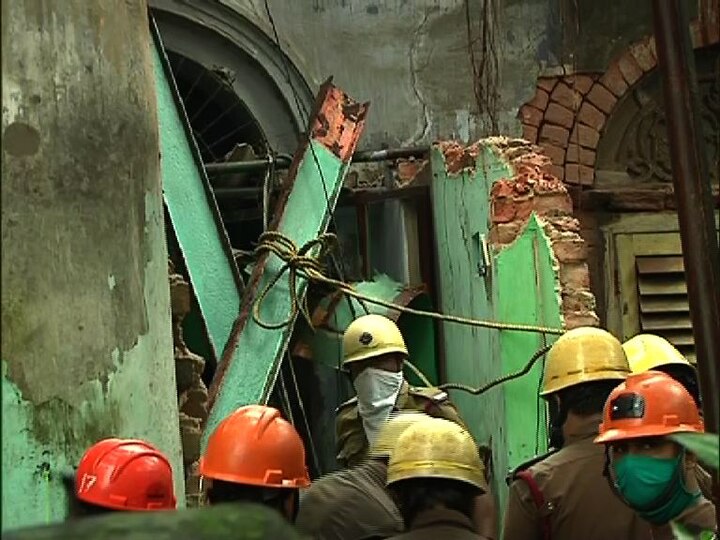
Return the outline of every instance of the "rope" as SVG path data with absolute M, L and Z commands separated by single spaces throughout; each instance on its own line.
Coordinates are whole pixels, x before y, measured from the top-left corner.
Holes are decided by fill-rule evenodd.
M 256 257 L 272 252 L 285 263 L 259 294 L 253 306 L 252 315 L 256 324 L 266 329 L 279 329 L 291 325 L 298 313 L 302 313 L 309 326 L 313 328 L 306 297 L 298 301 L 297 277 L 303 277 L 309 281 L 334 287 L 346 295 L 359 301 L 377 305 L 400 312 L 468 326 L 505 330 L 560 335 L 564 333 L 564 329 L 532 325 L 481 320 L 410 308 L 357 292 L 352 286 L 342 281 L 324 275 L 324 266 L 321 262 L 337 244 L 337 238 L 334 234 L 326 233 L 308 242 L 299 249 L 290 238 L 277 231 L 268 231 L 260 235 L 255 251 Z M 291 300 L 290 315 L 281 322 L 267 322 L 261 319 L 260 314 L 261 306 L 270 291 L 287 271 L 288 284 Z
M 480 395 L 501 384 L 513 379 L 519 378 L 527 374 L 536 362 L 550 350 L 551 346 L 545 346 L 534 353 L 526 365 L 521 370 L 505 375 L 486 384 L 480 387 L 475 388 L 459 383 L 447 383 L 439 385 L 439 388 L 443 390 L 449 390 L 451 389 L 464 391 L 474 395 Z

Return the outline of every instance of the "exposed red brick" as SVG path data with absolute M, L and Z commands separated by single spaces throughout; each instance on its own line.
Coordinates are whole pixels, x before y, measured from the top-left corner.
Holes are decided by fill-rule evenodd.
M 516 211 L 514 202 L 513 202 L 512 198 L 504 198 L 493 199 L 491 217 L 493 223 L 498 224 L 512 222 L 515 218 Z
M 599 326 L 599 319 L 595 313 L 579 312 L 573 312 L 569 311 L 563 313 L 565 325 L 565 329 L 569 330 L 580 327 L 592 326 L 595 327 Z
M 563 232 L 567 232 L 580 233 L 580 223 L 576 218 L 568 216 L 559 217 L 547 218 L 547 222 L 554 228 L 558 231 Z
M 480 147 L 477 143 L 469 146 L 465 146 L 456 141 L 440 141 L 436 146 L 443 154 L 445 162 L 445 167 L 448 174 L 458 174 L 464 170 L 470 170 L 474 168 L 480 151 Z
M 514 198 L 513 201 L 515 209 L 515 213 L 514 220 L 520 220 L 525 221 L 531 214 L 535 207 L 535 200 L 534 195 L 530 194 L 528 195 Z
M 624 79 L 629 86 L 632 86 L 643 75 L 643 71 L 631 53 L 627 52 L 622 55 L 618 61 L 618 67 Z
M 554 164 L 561 165 L 565 162 L 565 149 L 561 147 L 549 144 L 543 146 L 544 153 L 551 159 Z
M 528 125 L 523 125 L 523 138 L 534 144 L 537 143 L 538 132 L 538 128 L 534 126 Z
M 507 223 L 498 223 L 491 229 L 490 238 L 491 242 L 495 244 L 508 244 L 513 242 L 519 234 L 524 224 L 518 221 Z
M 582 124 L 576 124 L 570 137 L 570 142 L 574 143 L 586 148 L 595 149 L 599 141 L 600 135 L 598 130 Z
M 535 95 L 527 104 L 540 110 L 544 110 L 548 105 L 549 95 L 548 91 L 541 88 L 537 88 Z
M 541 124 L 544 115 L 543 111 L 529 105 L 525 105 L 520 108 L 519 115 L 521 121 L 525 124 L 537 127 Z
M 648 40 L 644 40 L 630 46 L 629 51 L 632 55 L 641 69 L 645 72 L 651 71 L 656 66 L 656 59 Z
M 563 106 L 556 103 L 550 103 L 545 112 L 545 121 L 557 125 L 569 128 L 572 127 L 575 120 L 575 115 L 573 111 Z
M 570 133 L 568 129 L 558 126 L 546 124 L 541 129 L 539 139 L 540 143 L 548 143 L 564 147 L 567 145 Z
M 427 160 L 406 159 L 402 159 L 397 161 L 396 165 L 398 181 L 404 185 L 413 181 L 418 174 L 424 167 L 427 163 Z
M 578 289 L 587 289 L 589 286 L 589 278 L 588 267 L 585 262 L 578 262 L 576 263 L 569 263 L 560 265 L 560 283 L 563 288 Z
M 601 130 L 605 123 L 606 119 L 606 115 L 590 103 L 585 101 L 582 105 L 578 114 L 578 120 L 584 124 L 589 126 L 599 131 Z
M 571 163 L 578 163 L 590 166 L 594 166 L 596 157 L 596 151 L 581 147 L 571 142 L 568 146 L 566 154 L 566 162 Z
M 576 110 L 582 100 L 582 96 L 565 83 L 563 82 L 559 82 L 551 94 L 551 100 L 571 110 Z
M 570 196 L 566 193 L 550 193 L 537 196 L 534 199 L 534 210 L 541 215 L 551 215 L 572 214 L 572 202 Z
M 564 172 L 565 170 L 563 166 L 555 165 L 551 165 L 548 170 L 550 174 L 562 181 L 564 180 Z
M 600 84 L 595 84 L 588 94 L 587 99 L 600 110 L 607 114 L 611 112 L 617 102 L 617 98 L 608 90 Z
M 594 169 L 588 166 L 568 163 L 565 168 L 565 181 L 572 184 L 588 185 L 592 185 L 594 181 Z
M 595 297 L 589 290 L 568 290 L 561 293 L 563 312 L 584 312 L 586 313 L 593 312 L 596 306 Z
M 556 241 L 552 244 L 552 248 L 559 262 L 563 263 L 578 262 L 584 261 L 586 258 L 586 246 L 584 241 L 579 237 L 575 237 L 570 239 Z
M 608 69 L 598 82 L 601 84 L 616 96 L 621 97 L 628 90 L 628 84 L 625 80 L 621 72 L 617 63 L 612 63 Z
M 593 85 L 594 81 L 593 77 L 587 75 L 580 74 L 576 75 L 570 76 L 564 79 L 568 86 L 579 92 L 583 95 L 587 94 L 587 93 Z
M 545 91 L 550 92 L 553 90 L 557 83 L 557 78 L 553 77 L 542 77 L 538 79 L 537 86 Z

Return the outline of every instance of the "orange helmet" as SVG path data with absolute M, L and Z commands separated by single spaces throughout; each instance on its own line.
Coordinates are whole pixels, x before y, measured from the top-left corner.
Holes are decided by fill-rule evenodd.
M 302 439 L 292 425 L 281 417 L 280 412 L 274 408 L 258 405 L 250 405 L 239 408 L 221 422 L 209 438 L 206 450 L 200 461 L 199 472 L 204 477 L 228 482 L 275 488 L 291 488 L 308 487 L 310 481 L 305 462 L 305 451 Z
M 82 458 L 77 469 L 75 486 L 77 498 L 83 502 L 115 510 L 136 511 L 169 510 L 177 507 L 174 492 L 172 468 L 168 460 L 157 448 L 146 442 L 139 440 L 111 438 L 100 441 L 88 449 Z
M 674 433 L 689 432 L 704 433 L 704 425 L 694 401 L 683 385 L 665 373 L 654 371 L 647 371 L 642 373 L 631 375 L 610 394 L 604 408 L 603 419 L 599 429 L 599 436 L 595 439 L 595 443 L 606 443 L 628 439 L 669 435 Z

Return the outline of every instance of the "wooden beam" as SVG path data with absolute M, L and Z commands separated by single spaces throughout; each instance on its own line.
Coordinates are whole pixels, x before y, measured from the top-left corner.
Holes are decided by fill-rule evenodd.
M 280 514 L 269 508 L 253 504 L 232 503 L 223 505 L 186 510 L 159 512 L 116 512 L 101 516 L 76 519 L 53 525 L 2 532 L 4 540 L 171 540 L 186 538 L 191 539 L 216 540 L 297 540 L 299 536 L 292 527 Z
M 198 303 L 210 345 L 216 357 L 220 355 L 229 337 L 240 306 L 242 290 L 242 280 L 235 265 L 230 244 L 209 181 L 207 177 L 167 60 L 157 28 L 153 21 L 151 25 L 154 44 L 153 58 L 156 84 L 161 151 L 161 166 L 164 200 L 187 270 L 193 293 Z
M 309 135 L 295 154 L 270 230 L 278 231 L 290 239 L 299 247 L 326 231 L 333 212 L 351 160 L 364 125 L 368 104 L 357 103 L 329 81 L 321 87 L 307 131 Z M 285 353 L 292 330 L 292 325 L 281 329 L 266 329 L 254 322 L 251 312 L 258 295 L 283 267 L 283 261 L 272 253 L 258 259 L 245 294 L 240 314 L 236 321 L 210 388 L 210 414 L 203 436 L 203 448 L 218 423 L 241 405 L 267 402 L 276 378 L 281 359 Z M 265 298 L 260 317 L 270 322 L 283 321 L 290 315 L 291 298 L 287 280 L 281 279 Z M 299 296 L 304 297 L 307 286 L 306 280 L 299 279 Z

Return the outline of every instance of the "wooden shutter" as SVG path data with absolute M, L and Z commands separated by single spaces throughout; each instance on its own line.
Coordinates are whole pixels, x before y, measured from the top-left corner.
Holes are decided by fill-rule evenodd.
M 691 361 L 695 362 L 695 351 L 679 233 L 637 233 L 618 235 L 618 269 L 620 280 L 620 292 L 623 296 L 623 333 L 624 340 L 640 332 L 656 334 L 664 337 L 672 343 Z

